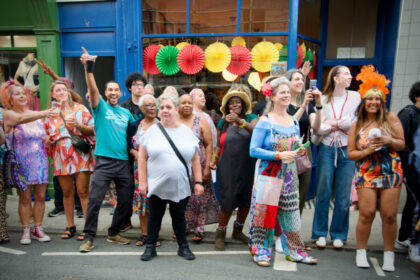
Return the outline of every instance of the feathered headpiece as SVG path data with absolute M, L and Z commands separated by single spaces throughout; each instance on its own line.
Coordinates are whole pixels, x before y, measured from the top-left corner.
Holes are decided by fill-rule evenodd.
M 372 95 L 376 95 L 381 97 L 385 102 L 386 96 L 389 92 L 387 85 L 391 82 L 383 75 L 378 73 L 375 69 L 373 65 L 366 65 L 362 67 L 362 68 L 360 73 L 356 76 L 356 80 L 358 80 L 362 82 L 359 88 L 359 92 L 362 98 L 362 99 Z

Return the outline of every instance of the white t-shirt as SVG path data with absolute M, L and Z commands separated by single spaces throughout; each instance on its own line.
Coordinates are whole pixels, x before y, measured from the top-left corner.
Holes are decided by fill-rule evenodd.
M 175 153 L 159 127 L 155 124 L 147 130 L 141 141 L 143 148 L 148 152 L 147 169 L 148 197 L 155 195 L 164 200 L 169 200 L 177 202 L 191 195 L 190 185 L 188 181 L 186 170 L 184 166 Z M 191 168 L 191 161 L 195 153 L 199 151 L 199 141 L 190 128 L 182 124 L 177 128 L 164 128 L 183 157 L 188 166 L 190 175 L 192 175 Z

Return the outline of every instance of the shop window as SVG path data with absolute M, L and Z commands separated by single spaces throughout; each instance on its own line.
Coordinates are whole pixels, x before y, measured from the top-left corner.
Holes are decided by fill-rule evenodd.
M 0 36 L 0 47 L 10 47 L 12 46 L 11 41 L 11 36 Z
M 146 0 L 142 2 L 143 34 L 179 34 L 186 33 L 186 0 L 173 0 L 169 1 L 163 0 Z
M 206 0 L 197 0 L 191 2 L 191 33 L 231 33 L 236 32 L 237 22 L 237 0 L 214 0 L 210 1 Z
M 289 0 L 261 0 L 257 1 L 251 0 L 243 0 L 241 3 L 241 32 L 288 32 L 289 16 Z
M 0 51 L 0 82 L 4 83 L 3 82 L 11 78 L 23 85 L 30 93 L 29 108 L 33 110 L 40 110 L 39 87 L 39 83 L 38 66 L 34 60 L 36 56 L 35 51 L 28 52 L 24 51 Z
M 22 36 L 18 35 L 14 35 L 13 38 L 14 43 L 14 47 L 35 47 L 37 46 L 36 37 L 37 36 L 29 35 Z
M 360 59 L 369 58 L 373 58 L 375 54 L 375 48 L 378 8 L 378 0 L 365 1 L 363 0 L 344 0 L 340 1 L 329 1 L 329 7 L 326 59 L 346 59 L 355 58 Z
M 321 0 L 300 0 L 299 3 L 298 29 L 298 33 L 316 39 L 320 39 L 320 12 Z

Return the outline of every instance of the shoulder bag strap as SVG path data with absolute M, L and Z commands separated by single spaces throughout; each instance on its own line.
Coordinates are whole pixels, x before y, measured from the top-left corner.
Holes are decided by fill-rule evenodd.
M 65 120 L 62 114 L 61 109 L 59 115 L 62 120 L 63 120 L 65 127 L 70 135 L 70 137 L 72 137 L 76 134 L 72 131 L 71 131 L 67 125 Z
M 162 132 L 165 137 L 171 146 L 173 150 L 177 156 L 184 166 L 186 170 L 188 178 L 189 183 L 190 185 L 191 193 L 193 193 L 193 186 L 190 177 L 189 170 L 187 164 L 174 143 L 160 122 L 157 122 L 157 125 Z

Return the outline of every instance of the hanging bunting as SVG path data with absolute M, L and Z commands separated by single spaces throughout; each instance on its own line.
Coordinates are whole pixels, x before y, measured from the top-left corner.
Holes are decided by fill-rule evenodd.
M 288 49 L 287 45 L 284 45 L 281 50 L 279 56 L 279 61 L 287 61 L 287 55 Z
M 203 51 L 199 46 L 195 45 L 186 45 L 179 51 L 177 59 L 178 65 L 182 72 L 191 75 L 195 74 L 202 70 L 203 67 L 205 62 L 205 56 Z
M 252 56 L 250 51 L 245 47 L 240 45 L 237 45 L 230 48 L 231 56 L 231 61 L 227 69 L 230 73 L 237 75 L 242 75 L 246 73 L 250 68 L 252 64 Z
M 304 42 L 302 42 L 301 46 L 300 44 L 303 53 L 303 57 L 305 57 L 307 52 L 307 48 Z
M 315 51 L 313 51 L 312 54 L 313 59 L 311 72 L 310 72 L 308 76 L 309 76 L 310 79 L 317 79 L 317 75 L 316 71 L 317 73 L 316 67 L 317 69 L 317 56 Z
M 266 72 L 270 71 L 271 67 L 271 62 L 276 61 L 278 61 L 279 56 L 279 52 L 273 43 L 264 41 L 259 43 L 254 46 L 251 52 L 252 54 L 252 67 L 256 70 L 260 72 Z
M 208 70 L 215 73 L 221 72 L 229 66 L 231 59 L 231 54 L 229 48 L 223 43 L 217 42 L 208 46 L 205 51 L 205 59 L 206 57 L 205 65 Z
M 296 49 L 297 53 L 296 64 L 296 68 L 298 69 L 302 66 L 304 57 L 303 55 L 303 51 L 300 45 L 298 43 Z
M 157 54 L 156 57 L 156 64 L 158 68 L 163 74 L 168 75 L 173 75 L 177 73 L 180 69 L 177 63 L 177 56 L 179 52 L 179 51 L 176 47 L 172 46 L 167 46 L 165 47 L 160 49 Z
M 156 65 L 156 55 L 161 48 L 159 45 L 148 45 L 143 51 L 143 68 L 150 74 L 159 74 L 160 72 L 157 66 Z

